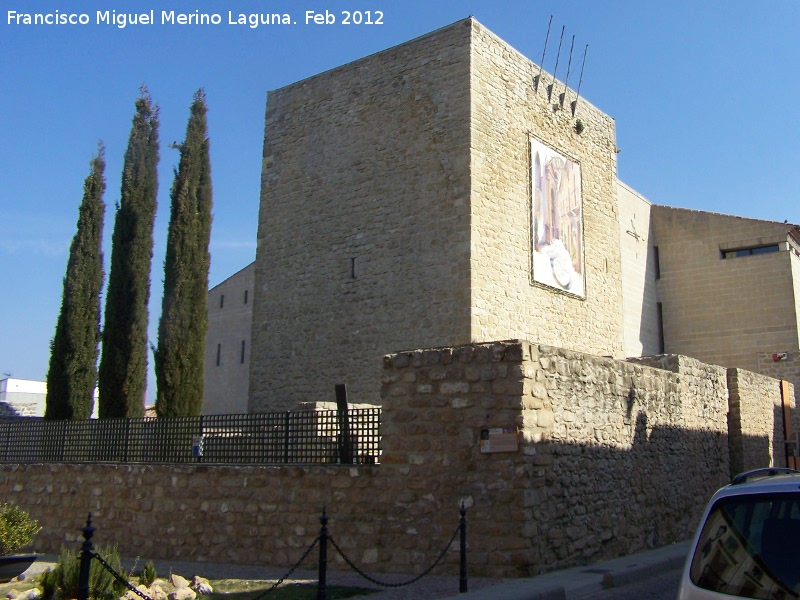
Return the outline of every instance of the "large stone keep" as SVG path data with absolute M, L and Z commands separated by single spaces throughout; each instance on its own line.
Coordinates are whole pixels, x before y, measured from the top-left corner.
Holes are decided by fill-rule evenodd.
M 581 352 L 619 357 L 623 354 L 622 294 L 614 121 L 580 97 L 572 115 L 573 92 L 552 78 L 531 62 L 470 17 L 420 38 L 269 93 L 267 104 L 254 295 L 249 411 L 280 410 L 302 401 L 331 400 L 334 383 L 347 383 L 352 401 L 379 404 L 381 356 L 403 349 L 445 346 L 506 339 L 528 339 Z

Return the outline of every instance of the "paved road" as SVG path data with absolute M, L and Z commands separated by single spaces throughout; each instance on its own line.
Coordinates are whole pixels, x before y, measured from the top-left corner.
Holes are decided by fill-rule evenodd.
M 673 569 L 647 579 L 622 586 L 618 588 L 613 588 L 581 597 L 581 600 L 675 600 L 677 596 L 681 573 L 682 569 Z

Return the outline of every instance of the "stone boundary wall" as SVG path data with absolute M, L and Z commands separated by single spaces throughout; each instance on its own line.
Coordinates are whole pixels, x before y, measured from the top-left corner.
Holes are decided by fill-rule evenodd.
M 724 370 L 681 357 L 660 359 L 662 369 L 523 342 L 511 341 L 397 353 L 384 357 L 383 376 L 382 456 L 380 465 L 283 467 L 40 464 L 0 466 L 0 497 L 26 507 L 44 528 L 37 540 L 36 551 L 57 552 L 63 543 L 77 550 L 86 514 L 91 511 L 98 543 L 116 543 L 123 555 L 167 559 L 291 566 L 318 535 L 321 509 L 327 508 L 330 532 L 347 554 L 367 572 L 421 572 L 430 565 L 456 530 L 460 503 L 467 505 L 469 561 L 471 575 L 521 576 L 606 558 L 690 537 L 709 494 L 728 481 L 729 466 L 726 430 L 727 388 Z M 481 432 L 497 428 L 519 429 L 518 451 L 481 453 Z M 447 555 L 443 572 L 458 573 L 458 544 Z M 331 568 L 346 568 L 339 559 Z
M 744 471 L 767 466 L 786 467 L 786 462 L 780 381 L 766 376 L 739 369 L 728 369 L 728 386 L 730 391 L 728 424 L 730 435 L 730 448 L 731 476 Z
M 727 411 L 725 370 L 683 357 L 674 357 L 672 371 L 544 346 L 530 345 L 529 377 L 533 377 L 531 416 L 526 416 L 525 423 L 537 421 L 538 405 L 549 406 L 552 416 L 546 413 L 547 430 L 523 428 L 523 435 L 535 443 L 525 445 L 523 452 L 541 459 L 549 454 L 551 461 L 543 471 L 543 481 L 532 480 L 527 504 L 540 533 L 531 541 L 539 547 L 538 555 L 552 557 L 551 562 L 558 567 L 593 561 L 690 538 L 706 502 L 714 491 L 728 482 Z
M 384 480 L 377 486 L 374 481 L 382 475 L 379 467 L 257 467 L 81 464 L 0 465 L 0 496 L 27 509 L 43 528 L 35 543 L 35 551 L 57 553 L 63 544 L 78 552 L 82 538 L 80 532 L 89 511 L 97 531 L 93 539 L 96 544 L 116 544 L 122 555 L 165 559 L 205 561 L 240 564 L 292 565 L 319 534 L 319 520 L 323 507 L 327 507 L 331 532 L 344 548 L 354 548 L 348 541 L 355 535 L 363 552 L 354 558 L 374 564 L 374 545 L 366 540 L 380 535 L 372 518 L 389 519 L 393 507 L 391 482 Z M 366 487 L 365 497 L 374 501 L 370 511 L 358 519 L 356 531 L 344 524 L 358 513 L 351 504 Z M 458 512 L 450 519 L 457 522 Z
M 543 568 L 544 558 L 535 554 L 532 542 L 536 529 L 525 501 L 531 479 L 540 477 L 539 457 L 528 457 L 523 452 L 482 454 L 480 450 L 481 430 L 492 428 L 516 427 L 521 424 L 523 396 L 530 394 L 530 380 L 525 376 L 526 363 L 522 344 L 501 342 L 399 353 L 385 357 L 382 387 L 384 466 L 397 467 L 406 479 L 410 490 L 427 490 L 431 501 L 446 498 L 444 505 L 453 505 L 463 500 L 469 509 L 470 565 L 493 565 L 494 573 L 506 576 L 522 576 Z

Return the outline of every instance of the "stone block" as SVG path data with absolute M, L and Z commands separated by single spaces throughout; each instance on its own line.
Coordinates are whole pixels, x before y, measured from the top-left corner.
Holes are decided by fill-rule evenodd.
M 442 381 L 448 377 L 448 370 L 444 366 L 431 368 L 428 372 L 428 376 L 431 380 L 436 381 Z
M 445 381 L 439 384 L 439 389 L 440 393 L 449 395 L 454 394 L 464 394 L 469 393 L 469 383 L 466 381 Z
M 518 379 L 497 379 L 492 382 L 491 387 L 492 393 L 496 395 L 509 396 L 513 396 L 520 400 L 524 392 L 524 386 L 522 381 Z
M 409 367 L 411 363 L 411 355 L 407 353 L 399 353 L 392 356 L 392 364 L 393 368 L 397 369 L 401 369 Z
M 474 382 L 479 381 L 481 378 L 482 367 L 476 364 L 470 364 L 465 367 L 464 372 L 464 377 L 467 381 Z
M 439 351 L 432 350 L 424 353 L 423 356 L 423 366 L 430 366 L 438 364 L 441 362 L 441 352 Z
M 459 410 L 469 408 L 475 405 L 474 400 L 470 397 L 453 397 L 450 402 L 450 406 L 454 409 Z

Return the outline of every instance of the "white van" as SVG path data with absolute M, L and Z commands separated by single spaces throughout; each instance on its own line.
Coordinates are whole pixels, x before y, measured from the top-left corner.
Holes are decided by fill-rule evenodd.
M 800 599 L 800 471 L 778 468 L 767 468 L 736 475 L 731 484 L 721 489 L 713 496 L 705 510 L 684 568 L 679 593 L 678 600 L 703 600 L 739 598 L 774 600 Z

